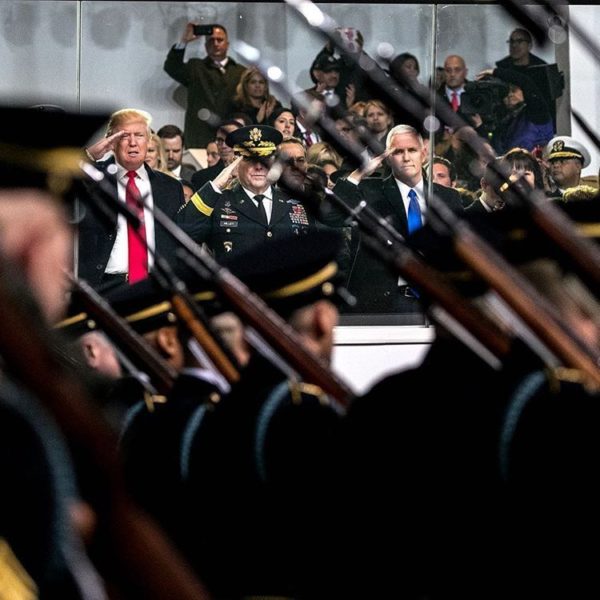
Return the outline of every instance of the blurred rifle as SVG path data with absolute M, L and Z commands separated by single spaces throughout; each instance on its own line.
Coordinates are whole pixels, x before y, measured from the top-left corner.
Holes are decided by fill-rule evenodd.
M 154 250 L 147 246 L 154 256 L 155 269 L 152 274 L 158 284 L 165 290 L 165 294 L 170 297 L 171 308 L 177 315 L 182 323 L 197 341 L 204 352 L 204 367 L 212 371 L 218 378 L 226 381 L 225 387 L 239 380 L 239 368 L 230 352 L 214 332 L 204 312 L 189 292 L 185 283 L 173 270 L 167 261 Z M 83 196 L 84 201 L 91 203 L 91 208 L 112 219 L 114 214 L 123 214 L 137 233 L 139 225 L 139 218 L 127 205 L 118 200 L 116 182 L 112 176 L 98 169 L 94 165 L 81 162 L 81 168 L 88 177 L 86 189 L 88 193 Z M 159 208 L 153 207 L 155 218 Z M 172 223 L 165 215 L 161 216 L 172 225 Z
M 162 212 L 156 205 L 153 209 L 155 220 L 177 241 L 179 248 L 178 253 L 183 257 L 187 266 L 194 269 L 199 278 L 214 287 L 244 322 L 256 330 L 272 349 L 307 382 L 317 385 L 346 408 L 353 396 L 352 391 L 317 357 L 305 348 L 299 335 L 261 299 L 230 272 L 220 265 Z M 112 195 L 115 209 L 121 211 L 124 205 L 114 198 L 115 194 L 109 175 L 101 172 L 87 163 L 81 166 L 98 187 L 102 187 L 104 195 Z
M 0 301 L 6 321 L 0 331 L 0 354 L 3 359 L 3 369 L 36 395 L 51 413 L 70 445 L 77 450 L 77 457 L 92 465 L 107 496 L 102 506 L 94 506 L 99 518 L 98 530 L 108 539 L 109 547 L 102 557 L 105 566 L 111 565 L 112 569 L 124 573 L 147 598 L 175 598 L 183 600 L 198 600 L 210 596 L 156 524 L 136 506 L 126 493 L 117 454 L 118 441 L 88 396 L 81 383 L 72 376 L 50 342 L 51 332 L 45 330 L 34 321 L 16 291 L 15 278 L 4 258 L 0 256 Z
M 100 327 L 137 367 L 149 376 L 151 381 L 156 385 L 156 390 L 165 396 L 171 388 L 177 376 L 176 370 L 172 367 L 155 351 L 150 347 L 138 333 L 134 331 L 128 323 L 114 311 L 105 299 L 86 282 L 75 278 L 71 276 L 70 279 L 74 294 L 79 302 L 87 312 L 74 316 L 77 320 L 92 318 Z M 72 322 L 73 318 L 67 321 Z
M 488 244 L 431 192 L 429 198 L 431 213 L 429 220 L 434 222 L 433 229 L 443 237 L 451 237 L 456 253 L 475 273 L 492 287 L 544 345 L 567 366 L 581 369 L 595 386 L 600 385 L 600 371 L 597 366 L 599 358 L 597 351 L 566 329 L 559 314 L 531 285 Z M 390 231 L 384 219 L 367 211 L 367 205 L 363 200 L 356 209 L 345 208 L 363 230 L 368 231 L 371 241 L 384 248 L 394 245 L 388 252 L 399 253 L 398 259 L 391 258 L 396 268 L 404 266 L 405 272 L 400 273 L 411 283 L 419 287 L 424 284 L 424 289 L 447 310 L 451 308 L 447 298 L 452 298 L 452 302 L 461 302 L 445 286 L 437 287 L 443 280 L 429 272 L 435 284 L 431 285 L 427 282 L 417 283 L 419 269 L 406 268 L 407 264 L 412 267 L 420 262 L 407 261 L 404 249 L 404 260 L 397 246 L 402 237 L 396 232 Z M 478 318 L 472 319 L 468 313 L 460 316 L 454 307 L 453 318 L 462 318 L 462 324 L 484 344 L 484 339 L 500 339 L 493 328 L 477 324 Z M 267 78 L 273 71 L 272 66 L 259 60 L 260 54 L 245 48 L 247 60 L 253 58 L 253 63 Z M 279 68 L 274 83 L 287 93 L 284 75 Z M 326 130 L 331 130 L 327 115 L 323 115 L 319 120 Z M 338 206 L 342 207 L 345 203 L 337 198 Z M 390 259 L 380 252 L 389 265 Z M 371 226 L 377 222 L 380 230 Z M 441 288 L 445 294 L 438 294 Z M 362 211 L 365 218 L 360 218 Z

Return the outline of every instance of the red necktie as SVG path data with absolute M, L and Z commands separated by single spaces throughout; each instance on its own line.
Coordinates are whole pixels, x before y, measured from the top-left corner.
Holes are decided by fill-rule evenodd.
M 313 142 L 311 138 L 312 132 L 310 129 L 306 129 L 304 135 L 305 140 L 305 144 L 308 148 L 309 147 L 311 146 Z
M 128 181 L 126 187 L 126 204 L 136 215 L 140 221 L 137 234 L 134 227 L 128 223 L 128 280 L 131 285 L 140 280 L 145 279 L 148 275 L 148 268 L 146 238 L 146 231 L 144 223 L 144 209 L 140 201 L 141 196 L 135 182 L 136 175 L 135 171 L 127 171 Z
M 451 95 L 451 106 L 454 112 L 458 112 L 459 108 L 459 104 L 458 93 L 456 92 L 452 92 Z

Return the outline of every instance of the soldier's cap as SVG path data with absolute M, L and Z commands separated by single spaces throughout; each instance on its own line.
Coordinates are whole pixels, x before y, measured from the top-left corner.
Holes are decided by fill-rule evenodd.
M 63 195 L 68 189 L 73 180 L 83 174 L 79 165 L 85 157 L 83 148 L 96 132 L 105 125 L 108 118 L 108 114 L 77 114 L 46 105 L 39 105 L 34 107 L 0 106 L 0 117 L 3 124 L 0 133 L 0 188 L 37 188 L 46 190 L 58 196 Z
M 165 290 L 154 278 L 150 277 L 132 285 L 122 284 L 99 291 L 119 317 L 123 318 L 137 333 L 143 334 L 163 327 L 178 324 L 178 318 L 171 302 L 172 294 Z M 67 317 L 54 327 L 70 338 L 76 338 L 89 331 L 101 329 L 94 316 L 86 310 L 75 291 L 72 295 Z M 192 298 L 208 313 L 213 314 L 220 311 L 215 301 L 216 296 L 207 283 L 187 273 L 180 273 L 185 279 Z
M 283 138 L 281 133 L 275 128 L 265 125 L 252 125 L 243 127 L 229 133 L 226 138 L 225 144 L 233 149 L 235 154 L 247 157 L 255 157 L 262 158 L 271 156 L 276 152 L 277 146 L 281 143 Z
M 349 296 L 343 287 L 337 261 L 338 255 L 342 247 L 342 236 L 335 231 L 312 231 L 305 234 L 287 236 L 256 247 L 232 259 L 227 265 L 230 271 L 282 316 L 286 317 L 297 309 L 315 302 L 320 299 L 328 299 L 335 303 L 350 300 Z
M 581 160 L 583 168 L 587 167 L 591 161 L 591 157 L 589 152 L 583 144 L 571 137 L 567 136 L 558 136 L 550 140 L 545 150 L 545 155 L 548 160 L 567 158 L 575 158 Z
M 325 54 L 316 58 L 313 64 L 312 69 L 316 69 L 324 72 L 335 71 L 341 71 L 341 65 L 340 61 L 331 55 Z

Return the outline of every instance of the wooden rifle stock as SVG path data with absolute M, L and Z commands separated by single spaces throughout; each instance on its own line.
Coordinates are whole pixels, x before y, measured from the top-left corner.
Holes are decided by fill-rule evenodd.
M 241 378 L 234 358 L 230 357 L 222 342 L 211 330 L 211 326 L 203 310 L 194 299 L 187 288 L 186 284 L 174 271 L 165 259 L 154 252 L 156 270 L 154 274 L 157 282 L 171 297 L 171 307 L 182 323 L 202 348 L 211 364 L 206 367 L 210 369 L 215 369 L 231 384 L 236 382 Z
M 403 238 L 384 218 L 379 215 L 363 201 L 355 210 L 347 205 L 345 201 L 330 191 L 326 196 L 331 199 L 354 219 L 367 237 L 376 253 L 397 273 L 417 288 L 427 299 L 440 307 L 476 338 L 478 342 L 499 358 L 507 356 L 511 347 L 511 339 L 484 313 L 463 297 L 447 280 L 442 274 L 427 263 L 412 249 L 408 246 Z
M 172 387 L 177 375 L 176 370 L 172 367 L 146 343 L 142 337 L 132 329 L 130 325 L 111 308 L 107 301 L 86 282 L 82 280 L 78 280 L 71 276 L 70 280 L 80 301 L 90 315 L 98 322 L 101 327 L 127 355 L 135 365 L 148 375 L 156 387 L 158 392 L 166 395 Z
M 201 248 L 183 231 L 168 218 L 159 208 L 155 207 L 155 218 L 172 236 L 189 256 L 187 262 L 190 266 L 195 265 L 199 274 L 210 280 L 222 296 L 227 299 L 240 318 L 255 329 L 273 349 L 277 351 L 303 378 L 307 382 L 318 386 L 340 403 L 342 407 L 347 407 L 353 396 L 352 391 L 317 357 L 305 348 L 299 335 L 276 313 L 260 298 L 230 272 L 215 261 L 206 251 Z
M 472 229 L 465 221 L 460 219 L 438 198 L 433 196 L 429 199 L 431 210 L 429 219 L 435 229 L 443 235 L 449 234 L 452 238 L 456 254 L 476 273 L 494 289 L 535 334 L 566 366 L 581 370 L 595 387 L 600 386 L 600 370 L 598 366 L 600 358 L 596 350 L 588 346 L 585 342 L 568 330 L 554 306 L 536 291 L 534 287 Z
M 155 221 L 159 223 L 180 246 L 180 253 L 186 252 L 188 267 L 193 265 L 200 277 L 213 283 L 217 289 L 231 304 L 235 312 L 258 332 L 271 347 L 277 351 L 307 382 L 319 386 L 342 406 L 347 407 L 353 396 L 353 392 L 317 357 L 305 348 L 299 335 L 261 299 L 231 273 L 219 265 L 207 252 L 202 249 L 158 207 L 153 207 Z M 81 167 L 91 180 L 108 198 L 115 210 L 121 210 L 109 181 L 110 176 L 87 163 L 82 163 Z
M 240 374 L 237 368 L 222 349 L 194 309 L 194 306 L 189 303 L 186 298 L 179 294 L 175 294 L 171 299 L 171 303 L 174 310 L 193 336 L 198 342 L 210 358 L 218 370 L 227 380 L 231 384 L 236 383 L 240 378 Z
M 96 507 L 103 532 L 107 533 L 110 546 L 108 559 L 129 575 L 146 597 L 188 600 L 208 599 L 209 594 L 155 523 L 134 505 L 125 491 L 117 451 L 118 440 L 90 400 L 82 386 L 65 368 L 52 349 L 45 331 L 33 321 L 14 291 L 14 276 L 8 272 L 5 260 L 0 256 L 0 302 L 5 320 L 0 332 L 0 353 L 4 359 L 5 369 L 35 394 L 51 413 L 68 441 L 92 464 L 103 481 L 103 488 L 109 493 L 106 508 Z
M 581 235 L 576 225 L 561 209 L 556 206 L 539 190 L 532 190 L 521 177 L 517 181 L 502 185 L 498 191 L 501 196 L 511 203 L 517 202 L 526 209 L 533 225 L 570 259 L 572 264 L 597 297 L 600 297 L 600 249 L 597 243 Z

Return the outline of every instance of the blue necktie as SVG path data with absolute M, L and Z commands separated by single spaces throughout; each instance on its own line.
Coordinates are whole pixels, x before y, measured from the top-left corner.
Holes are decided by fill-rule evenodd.
M 422 217 L 416 193 L 412 188 L 408 193 L 409 202 L 408 213 L 408 230 L 409 234 L 411 234 L 418 229 L 422 227 Z

